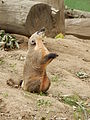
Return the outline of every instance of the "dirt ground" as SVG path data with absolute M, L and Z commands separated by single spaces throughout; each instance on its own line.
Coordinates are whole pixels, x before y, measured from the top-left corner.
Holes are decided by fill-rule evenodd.
M 54 61 L 50 63 L 47 69 L 47 73 L 49 77 L 51 80 L 51 85 L 47 95 L 41 94 L 40 95 L 36 94 L 29 93 L 25 91 L 24 91 L 20 88 L 13 88 L 7 85 L 6 82 L 9 78 L 12 78 L 18 80 L 18 79 L 22 79 L 22 74 L 24 63 L 25 57 L 27 53 L 27 49 L 25 45 L 26 43 L 25 44 L 21 46 L 21 49 L 12 51 L 1 51 L 0 49 L 0 120 L 76 120 L 74 114 L 75 112 L 72 106 L 61 101 L 61 96 L 79 95 L 85 102 L 87 102 L 90 111 L 90 41 L 85 39 L 86 40 L 75 38 L 77 37 L 71 36 L 70 35 L 65 37 L 65 39 L 57 39 L 57 40 L 49 38 L 46 39 L 46 45 L 49 50 L 55 52 L 59 55 Z M 82 72 L 87 74 L 86 78 L 81 79 L 75 74 L 79 72 Z M 90 112 L 89 112 L 87 116 L 88 116 L 87 120 L 88 120 L 90 119 Z M 77 120 L 86 120 L 82 117 L 81 119 L 78 118 Z

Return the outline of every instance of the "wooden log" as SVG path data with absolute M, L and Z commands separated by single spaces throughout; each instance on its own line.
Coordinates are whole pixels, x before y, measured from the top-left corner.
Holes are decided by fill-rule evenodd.
M 64 7 L 64 0 L 30 0 L 33 1 L 37 1 L 48 4 L 58 10 L 62 10 Z
M 1 1 L 0 2 L 0 29 L 3 29 L 7 31 L 8 32 L 12 33 L 16 33 L 24 35 L 29 36 L 35 32 L 36 31 L 43 27 L 43 26 L 47 28 L 47 33 L 46 31 L 47 36 L 53 37 L 60 32 L 64 33 L 65 31 L 63 30 L 64 26 L 64 24 L 62 28 L 61 28 L 57 26 L 61 25 L 59 21 L 61 18 L 62 20 L 60 21 L 64 21 L 63 20 L 60 16 L 59 14 L 55 14 L 54 16 L 51 8 L 48 4 L 44 3 L 41 1 L 37 2 L 39 1 L 21 0 L 23 1 L 19 0 L 12 0 L 14 1 L 7 0 L 3 0 Z
M 73 12 L 74 10 L 74 14 L 79 16 L 80 19 L 80 17 L 83 18 L 90 18 L 90 12 L 78 10 L 74 9 Z
M 66 19 L 66 23 L 65 21 L 66 25 L 66 29 L 65 27 L 66 34 L 71 35 L 73 35 L 82 39 L 90 39 L 90 18 L 84 19 L 86 18 L 79 18 L 81 19 L 77 18 L 78 19 L 73 18 L 75 19 Z
M 64 9 L 64 0 L 32 0 L 35 1 L 39 1 L 40 2 L 45 3 L 56 9 L 57 12 L 56 13 L 57 24 L 56 25 L 59 32 L 60 34 L 60 32 L 64 34 L 65 34 L 65 22 Z M 57 11 L 58 10 L 60 11 Z
M 74 9 L 66 8 L 65 11 L 65 18 L 90 18 L 90 12 L 78 10 Z

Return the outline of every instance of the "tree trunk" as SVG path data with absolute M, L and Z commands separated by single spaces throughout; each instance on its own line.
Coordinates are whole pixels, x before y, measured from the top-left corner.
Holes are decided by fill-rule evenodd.
M 11 0 L 13 1 L 7 0 L 4 0 L 0 1 L 0 29 L 4 29 L 8 32 L 13 33 L 23 34 L 24 35 L 29 36 L 35 32 L 36 31 L 42 28 L 42 27 L 46 27 L 47 29 L 47 33 L 46 31 L 47 36 L 53 37 L 60 32 L 64 33 L 66 31 L 62 30 L 64 29 L 64 18 L 63 20 L 62 17 L 63 12 L 58 12 L 54 14 L 53 13 L 50 6 L 49 5 L 42 2 L 43 0 L 42 1 L 36 0 L 38 1 L 32 0 L 34 1 L 26 0 Z M 60 25 L 63 26 L 63 27 L 60 27 Z M 62 9 L 61 11 L 63 11 Z
M 57 18 L 56 16 L 57 20 L 57 24 L 56 24 L 58 31 L 64 34 L 65 34 L 65 22 L 64 9 L 64 0 L 34 0 L 32 1 L 37 1 L 48 4 L 49 5 L 57 10 L 59 10 L 56 14 Z
M 30 0 L 33 1 L 37 1 L 48 4 L 58 10 L 61 10 L 63 7 L 64 0 Z

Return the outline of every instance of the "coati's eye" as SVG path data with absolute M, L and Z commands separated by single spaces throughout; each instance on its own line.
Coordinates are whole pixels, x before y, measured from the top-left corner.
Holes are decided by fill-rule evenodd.
M 32 45 L 36 45 L 36 41 L 34 39 L 30 41 L 31 46 Z

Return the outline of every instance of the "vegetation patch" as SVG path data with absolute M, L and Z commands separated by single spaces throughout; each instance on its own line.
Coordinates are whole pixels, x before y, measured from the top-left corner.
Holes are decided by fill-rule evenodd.
M 66 5 L 72 9 L 76 9 L 90 12 L 90 0 L 64 0 L 65 4 Z
M 59 78 L 58 75 L 55 75 L 51 78 L 52 82 L 57 82 Z
M 77 95 L 73 95 L 71 96 L 61 96 L 59 100 L 64 103 L 69 105 L 72 106 L 74 113 L 75 120 L 88 120 L 89 115 L 90 113 L 90 109 L 88 105 L 90 104 L 90 103 L 86 104 L 86 101 L 82 99 L 81 98 L 81 97 Z
M 77 72 L 76 75 L 77 77 L 81 79 L 88 78 L 89 76 L 87 73 L 80 71 L 81 72 Z
M 40 100 L 37 100 L 37 106 L 51 106 L 51 101 L 42 99 L 38 99 Z
M 2 93 L 4 98 L 7 98 L 8 97 L 8 93 L 6 92 L 4 93 Z
M 0 65 L 4 64 L 5 61 L 1 58 L 0 59 Z
M 45 93 L 41 91 L 39 95 L 42 96 L 48 96 L 48 93 L 46 91 Z
M 55 39 L 61 38 L 64 39 L 64 35 L 62 33 L 58 33 L 60 34 L 56 35 Z
M 8 33 L 4 33 L 6 32 L 4 30 L 0 30 L 0 48 L 5 50 L 9 50 L 17 48 L 18 49 L 19 49 L 19 45 L 15 37 L 14 37 Z

